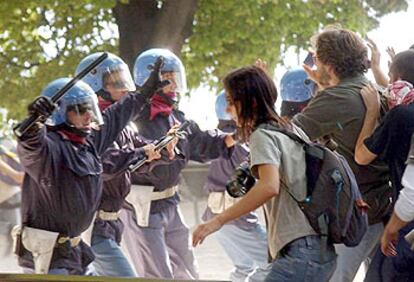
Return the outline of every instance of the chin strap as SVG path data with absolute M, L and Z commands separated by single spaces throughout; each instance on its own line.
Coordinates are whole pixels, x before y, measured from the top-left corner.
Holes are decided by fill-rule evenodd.
M 112 98 L 109 92 L 106 91 L 102 89 L 100 89 L 100 90 L 96 92 L 97 96 L 98 96 L 105 100 L 106 101 L 113 103 L 117 102 L 116 101 L 112 99 Z
M 81 144 L 85 144 L 86 142 L 86 137 L 91 134 L 91 130 L 85 130 L 79 129 L 73 126 L 66 123 L 65 123 L 51 129 L 54 131 L 56 131 L 60 134 L 65 138 L 73 142 Z

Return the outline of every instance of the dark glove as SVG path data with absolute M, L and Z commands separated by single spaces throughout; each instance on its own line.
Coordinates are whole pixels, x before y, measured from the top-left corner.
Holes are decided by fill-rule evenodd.
M 38 96 L 28 107 L 28 112 L 32 115 L 36 115 L 40 117 L 41 117 L 41 122 L 44 122 L 53 112 L 56 108 L 56 106 L 48 97 L 42 96 Z
M 151 66 L 152 70 L 148 78 L 144 84 L 140 87 L 139 92 L 147 98 L 145 99 L 150 99 L 155 93 L 159 91 L 164 87 L 172 83 L 168 80 L 161 81 L 161 69 L 163 65 L 163 60 L 165 59 L 161 56 L 159 56 L 155 62 L 154 65 Z

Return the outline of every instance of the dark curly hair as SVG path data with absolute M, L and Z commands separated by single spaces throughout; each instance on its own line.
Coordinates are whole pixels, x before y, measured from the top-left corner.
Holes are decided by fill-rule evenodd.
M 327 65 L 333 67 L 335 73 L 340 80 L 348 77 L 352 77 L 366 72 L 370 66 L 370 62 L 368 58 L 367 49 L 362 39 L 355 33 L 349 30 L 335 27 L 331 27 L 318 34 L 312 39 L 316 54 L 318 60 Z
M 247 66 L 235 70 L 226 75 L 223 82 L 226 94 L 226 100 L 229 105 L 235 105 L 238 113 L 238 119 L 240 123 L 241 140 L 247 141 L 250 135 L 258 125 L 269 122 L 277 123 L 281 120 L 276 112 L 274 107 L 278 94 L 277 89 L 272 79 L 265 71 L 258 67 L 254 66 Z

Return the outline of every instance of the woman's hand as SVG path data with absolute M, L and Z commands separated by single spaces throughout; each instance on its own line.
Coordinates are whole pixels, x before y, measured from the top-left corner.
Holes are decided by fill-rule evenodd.
M 202 244 L 205 238 L 212 233 L 213 233 L 220 229 L 223 225 L 220 220 L 219 215 L 214 217 L 210 220 L 205 223 L 198 225 L 194 232 L 193 231 L 192 240 L 193 247 L 195 247 L 199 244 Z

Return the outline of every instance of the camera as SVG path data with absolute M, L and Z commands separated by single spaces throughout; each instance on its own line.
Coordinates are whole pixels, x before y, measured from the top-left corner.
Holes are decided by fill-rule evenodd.
M 249 164 L 247 161 L 240 164 L 238 168 L 236 168 L 231 178 L 226 185 L 226 189 L 228 193 L 231 197 L 236 198 L 244 196 L 254 185 L 256 181 L 249 168 Z

